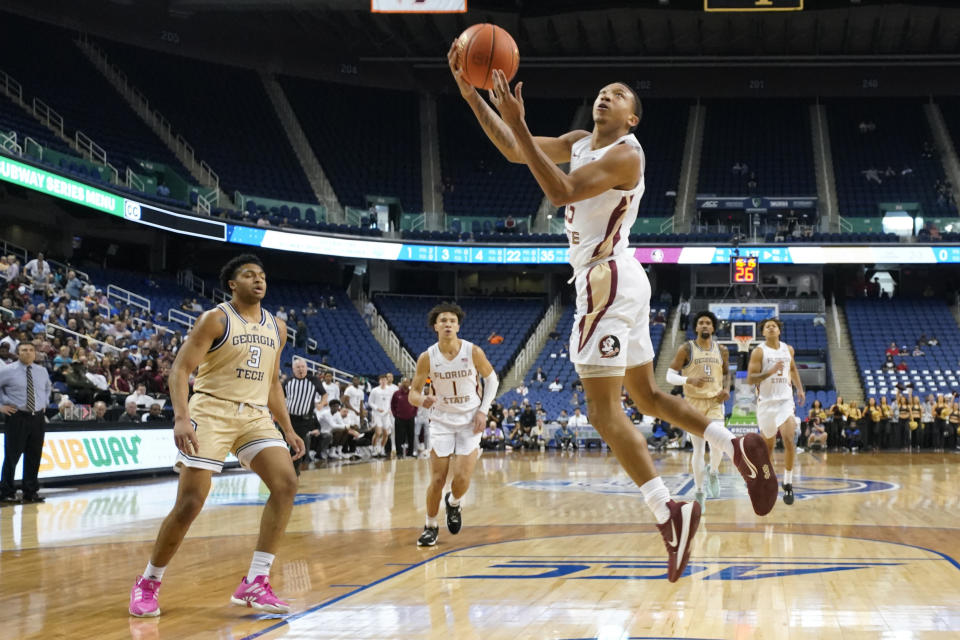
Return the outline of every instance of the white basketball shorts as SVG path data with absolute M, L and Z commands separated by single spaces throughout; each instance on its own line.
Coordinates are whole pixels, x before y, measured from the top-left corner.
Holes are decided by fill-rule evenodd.
M 760 431 L 764 437 L 769 438 L 775 437 L 779 427 L 787 421 L 795 413 L 795 405 L 793 399 L 788 400 L 780 400 L 761 402 L 758 403 L 757 415 L 758 424 Z
M 570 360 L 576 365 L 589 365 L 625 369 L 641 365 L 653 360 L 654 354 L 649 332 L 650 296 L 650 283 L 640 263 L 631 255 L 597 264 L 580 272 L 575 279 L 577 298 L 573 330 L 570 341 Z

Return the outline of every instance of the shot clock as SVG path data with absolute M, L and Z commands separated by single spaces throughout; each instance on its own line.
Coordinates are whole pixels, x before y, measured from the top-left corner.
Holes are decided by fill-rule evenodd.
M 730 257 L 730 281 L 731 285 L 751 285 L 759 283 L 759 276 L 758 259 L 754 256 L 746 256 L 742 257 Z

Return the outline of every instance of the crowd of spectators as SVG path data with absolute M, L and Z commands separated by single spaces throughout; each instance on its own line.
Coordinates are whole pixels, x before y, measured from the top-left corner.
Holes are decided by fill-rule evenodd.
M 52 421 L 145 422 L 170 418 L 163 411 L 168 404 L 168 376 L 174 358 L 183 340 L 183 334 L 160 324 L 145 310 L 134 307 L 118 308 L 104 294 L 103 290 L 80 276 L 75 270 L 54 266 L 40 254 L 21 268 L 15 255 L 0 258 L 0 308 L 0 362 L 6 364 L 16 359 L 16 346 L 23 341 L 31 342 L 36 348 L 36 362 L 48 370 L 55 390 L 48 410 Z

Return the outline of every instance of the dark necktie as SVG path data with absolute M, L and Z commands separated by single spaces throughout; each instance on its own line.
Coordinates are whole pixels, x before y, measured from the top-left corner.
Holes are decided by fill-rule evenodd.
M 26 369 L 26 392 L 27 396 L 26 405 L 26 411 L 32 413 L 35 411 L 35 399 L 34 386 L 32 372 L 32 367 L 28 365 Z

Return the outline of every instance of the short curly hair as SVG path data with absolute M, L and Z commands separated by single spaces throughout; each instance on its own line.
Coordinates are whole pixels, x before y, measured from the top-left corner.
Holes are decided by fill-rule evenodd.
M 695 328 L 701 317 L 706 317 L 710 320 L 713 327 L 714 332 L 718 331 L 719 327 L 718 319 L 714 313 L 708 310 L 703 310 L 696 314 L 693 320 L 693 325 Z
M 761 335 L 765 327 L 766 323 L 771 322 L 776 323 L 779 329 L 781 334 L 783 333 L 783 322 L 779 319 L 775 317 L 771 317 L 761 320 L 758 325 L 759 333 L 760 331 Z
M 433 330 L 439 316 L 443 313 L 453 313 L 458 318 L 458 323 L 462 324 L 464 318 L 466 314 L 461 307 L 455 303 L 449 302 L 443 302 L 433 307 L 429 313 L 427 323 L 429 328 Z
M 263 264 L 259 257 L 253 254 L 242 254 L 233 258 L 224 265 L 221 270 L 219 276 L 220 283 L 224 291 L 230 292 L 229 281 L 235 279 L 237 271 L 244 265 L 249 264 L 257 264 L 261 269 L 265 269 Z

